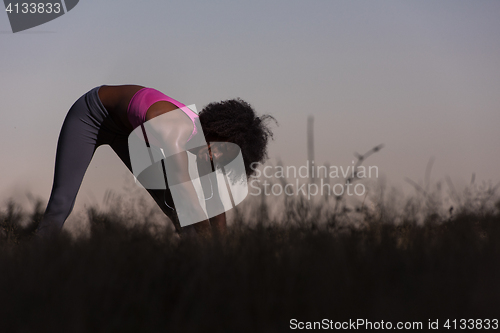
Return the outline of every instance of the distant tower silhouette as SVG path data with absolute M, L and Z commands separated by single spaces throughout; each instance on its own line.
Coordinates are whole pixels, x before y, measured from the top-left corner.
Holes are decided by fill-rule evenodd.
M 309 172 L 310 183 L 315 183 L 314 164 L 314 116 L 310 116 L 308 117 L 307 128 L 307 151 L 309 164 L 309 168 L 308 172 Z

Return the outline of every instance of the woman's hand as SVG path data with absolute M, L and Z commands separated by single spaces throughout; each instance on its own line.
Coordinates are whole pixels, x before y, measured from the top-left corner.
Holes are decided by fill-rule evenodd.
M 227 231 L 227 227 L 226 218 L 225 212 L 223 213 L 218 215 L 211 218 L 210 217 L 210 222 L 213 230 L 217 233 L 221 235 L 226 235 Z
M 183 233 L 194 236 L 193 230 L 197 237 L 204 239 L 208 239 L 215 235 L 223 236 L 227 235 L 227 231 L 226 218 L 225 213 L 223 213 L 204 221 L 191 225 L 187 226 L 183 228 Z

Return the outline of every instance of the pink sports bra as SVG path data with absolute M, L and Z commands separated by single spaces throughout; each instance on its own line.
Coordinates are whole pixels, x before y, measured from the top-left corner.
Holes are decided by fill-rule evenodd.
M 194 128 L 192 133 L 188 140 L 189 141 L 197 132 L 195 121 L 198 117 L 198 115 L 183 104 L 177 101 L 157 90 L 152 88 L 143 88 L 134 94 L 128 106 L 127 113 L 128 118 L 134 129 L 145 122 L 147 110 L 155 103 L 159 101 L 167 101 L 173 104 L 179 108 L 190 118 L 193 123 Z

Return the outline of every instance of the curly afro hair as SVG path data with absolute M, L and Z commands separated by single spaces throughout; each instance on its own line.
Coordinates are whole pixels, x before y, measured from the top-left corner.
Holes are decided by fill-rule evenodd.
M 257 162 L 262 163 L 268 158 L 267 153 L 267 146 L 269 138 L 273 139 L 273 134 L 266 123 L 270 120 L 274 120 L 277 125 L 276 119 L 269 115 L 257 116 L 255 111 L 251 105 L 239 98 L 211 103 L 205 106 L 199 114 L 200 123 L 201 123 L 205 137 L 215 141 L 218 140 L 225 141 L 237 144 L 241 149 L 247 178 L 256 173 L 251 167 L 252 163 Z

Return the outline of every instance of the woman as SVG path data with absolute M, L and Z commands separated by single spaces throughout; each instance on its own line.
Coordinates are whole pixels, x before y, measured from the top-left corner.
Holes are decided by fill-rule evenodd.
M 128 139 L 133 130 L 154 118 L 163 120 L 162 125 L 158 132 L 167 144 L 180 152 L 184 152 L 188 141 L 197 133 L 203 133 L 205 142 L 224 141 L 234 143 L 240 147 L 247 178 L 255 172 L 249 166 L 254 162 L 262 162 L 266 159 L 268 138 L 272 138 L 272 133 L 266 125 L 265 120 L 274 118 L 268 115 L 257 117 L 252 107 L 240 99 L 229 100 L 218 103 L 210 103 L 197 115 L 179 102 L 154 89 L 136 85 L 102 86 L 92 89 L 77 100 L 66 115 L 59 137 L 56 155 L 54 181 L 49 201 L 43 217 L 37 229 L 37 234 L 44 236 L 56 234 L 62 227 L 73 208 L 77 193 L 89 164 L 97 147 L 107 143 L 132 172 Z M 147 189 L 158 205 L 174 224 L 178 232 L 187 229 L 201 233 L 210 233 L 212 227 L 224 233 L 226 226 L 226 220 L 224 212 L 188 227 L 181 228 L 168 185 L 166 189 Z M 211 150 L 209 145 L 194 150 L 198 161 L 207 161 L 221 152 Z M 180 169 L 185 157 L 181 157 L 173 167 Z M 193 188 L 186 189 L 186 198 L 193 194 Z M 180 110 L 189 117 L 179 116 Z M 195 204 L 193 211 L 200 210 Z

